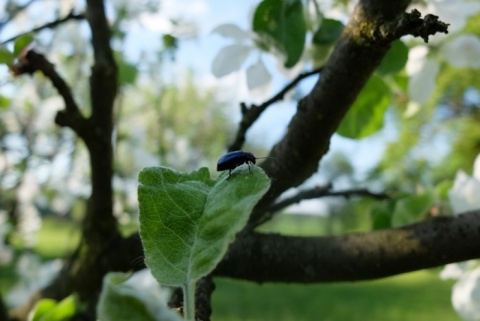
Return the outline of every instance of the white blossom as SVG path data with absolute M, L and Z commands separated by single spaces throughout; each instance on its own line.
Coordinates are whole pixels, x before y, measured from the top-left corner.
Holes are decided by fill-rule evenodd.
M 465 34 L 459 36 L 448 42 L 441 48 L 440 52 L 440 56 L 448 62 L 451 66 L 458 68 L 480 68 L 480 38 L 474 35 L 470 34 Z
M 452 295 L 452 304 L 456 311 L 464 320 L 475 321 L 480 320 L 480 267 L 477 268 L 462 275 L 458 282 L 454 285 Z

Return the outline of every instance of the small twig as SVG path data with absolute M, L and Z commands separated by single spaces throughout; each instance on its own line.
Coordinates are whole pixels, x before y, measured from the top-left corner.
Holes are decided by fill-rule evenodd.
M 76 14 L 72 12 L 71 11 L 68 15 L 63 18 L 52 21 L 41 26 L 35 28 L 27 32 L 22 33 L 14 36 L 1 42 L 3 45 L 10 42 L 14 41 L 18 38 L 25 35 L 32 33 L 36 33 L 42 30 L 47 29 L 52 29 L 65 22 L 71 20 L 81 20 L 85 19 L 85 15 L 83 14 Z
M 324 186 L 318 186 L 311 189 L 305 190 L 299 192 L 295 195 L 289 198 L 283 200 L 272 205 L 269 209 L 269 211 L 274 212 L 278 211 L 290 205 L 298 203 L 304 200 L 319 198 L 324 197 L 343 197 L 348 198 L 354 196 L 359 196 L 368 197 L 380 200 L 387 199 L 389 198 L 389 195 L 385 193 L 375 193 L 363 188 L 361 189 L 355 189 L 339 191 L 331 191 L 332 186 L 331 184 Z
M 387 199 L 391 196 L 385 193 L 376 193 L 372 192 L 367 189 L 355 189 L 339 191 L 332 191 L 333 185 L 330 183 L 323 186 L 318 186 L 305 190 L 299 192 L 295 195 L 273 204 L 267 210 L 263 216 L 249 224 L 248 229 L 251 230 L 270 220 L 277 212 L 289 206 L 300 202 L 303 200 L 314 199 L 324 197 L 343 197 L 347 198 L 355 196 L 359 196 L 368 197 L 380 200 Z
M 400 20 L 392 23 L 394 25 L 387 24 L 379 31 L 382 33 L 387 29 L 395 30 L 391 33 L 385 32 L 386 38 L 390 38 L 397 39 L 405 35 L 412 35 L 416 37 L 421 37 L 427 44 L 430 36 L 440 32 L 443 33 L 448 34 L 448 28 L 449 24 L 440 21 L 438 16 L 430 14 L 425 15 L 422 20 L 421 14 L 418 10 L 414 9 L 409 13 L 404 13 Z
M 260 105 L 252 104 L 249 108 L 243 101 L 240 105 L 242 114 L 242 119 L 240 123 L 238 131 L 235 139 L 228 149 L 229 151 L 240 150 L 242 146 L 245 141 L 246 132 L 251 126 L 268 107 L 278 101 L 282 100 L 288 91 L 295 87 L 300 81 L 308 77 L 313 75 L 318 74 L 322 71 L 323 67 L 319 67 L 311 71 L 300 74 L 276 94 L 272 97 Z

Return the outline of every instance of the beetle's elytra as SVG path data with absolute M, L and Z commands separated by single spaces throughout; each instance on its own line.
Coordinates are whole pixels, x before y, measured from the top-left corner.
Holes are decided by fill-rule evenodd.
M 246 163 L 249 167 L 250 171 L 250 164 L 256 164 L 256 157 L 252 153 L 241 151 L 234 151 L 228 153 L 224 155 L 218 160 L 217 167 L 217 171 L 222 171 L 229 170 L 229 175 L 227 179 L 229 179 L 231 175 L 231 171 L 237 167 Z

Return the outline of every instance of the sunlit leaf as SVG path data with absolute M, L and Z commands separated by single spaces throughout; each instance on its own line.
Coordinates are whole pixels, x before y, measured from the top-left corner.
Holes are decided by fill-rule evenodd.
M 140 233 L 145 253 L 145 262 L 157 280 L 163 285 L 179 286 L 191 283 L 212 271 L 226 252 L 228 245 L 234 240 L 235 234 L 244 227 L 254 206 L 269 188 L 270 180 L 259 167 L 253 166 L 249 169 L 245 164 L 233 170 L 231 177 L 227 180 L 228 173 L 222 174 L 216 181 L 211 179 L 207 168 L 188 173 L 178 172 L 167 167 L 149 168 L 145 169 L 140 173 L 138 195 L 140 207 Z
M 49 299 L 45 298 L 47 299 L 43 299 L 38 302 L 37 303 L 33 309 L 30 314 L 30 321 L 41 321 L 44 316 L 50 311 L 54 308 L 57 303 L 57 301 L 53 299 Z
M 330 45 L 337 41 L 341 34 L 344 28 L 344 26 L 340 21 L 332 19 L 323 19 L 322 23 L 317 31 L 315 32 L 312 40 L 315 45 Z
M 13 62 L 15 57 L 12 52 L 11 52 L 6 48 L 4 46 L 0 46 L 0 64 L 2 64 L 11 65 Z
M 5 109 L 9 107 L 10 105 L 11 100 L 8 98 L 4 96 L 0 95 L 0 110 L 3 109 Z
M 33 35 L 29 34 L 26 34 L 16 39 L 14 45 L 14 51 L 13 53 L 15 57 L 18 57 L 24 49 L 34 41 L 34 39 Z
M 391 47 L 383 59 L 380 65 L 377 70 L 380 74 L 396 73 L 400 71 L 405 66 L 408 59 L 408 55 L 409 49 L 402 41 L 398 40 L 392 43 Z
M 253 24 L 253 30 L 257 33 L 268 38 L 273 41 L 274 47 L 285 55 L 285 60 L 284 65 L 288 68 L 293 67 L 300 59 L 304 49 L 306 31 L 306 26 L 303 9 L 303 5 L 301 0 L 264 0 L 257 7 L 254 15 Z
M 51 299 L 43 299 L 37 303 L 36 307 L 33 309 L 32 314 L 31 321 L 68 321 L 76 312 L 78 303 L 74 296 L 70 295 L 59 302 Z
M 250 46 L 238 44 L 233 44 L 224 47 L 218 52 L 212 64 L 212 72 L 215 76 L 219 78 L 239 70 L 243 63 L 244 63 L 250 52 L 251 48 Z
M 381 129 L 383 125 L 384 115 L 388 107 L 390 99 L 390 92 L 388 87 L 381 78 L 373 75 L 364 87 L 358 96 L 338 128 L 337 133 L 345 137 L 354 138 L 361 138 L 366 137 L 376 132 Z

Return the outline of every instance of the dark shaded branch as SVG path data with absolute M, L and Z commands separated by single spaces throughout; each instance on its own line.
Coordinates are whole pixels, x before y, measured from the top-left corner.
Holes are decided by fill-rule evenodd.
M 447 34 L 449 24 L 439 21 L 438 16 L 428 14 L 422 19 L 419 10 L 413 9 L 410 14 L 404 14 L 402 19 L 397 23 L 397 26 L 389 26 L 386 28 L 387 32 L 384 34 L 388 37 L 395 39 L 399 38 L 406 35 L 412 35 L 416 37 L 421 37 L 427 44 L 430 36 L 440 32 Z M 389 33 L 388 30 L 395 27 L 396 31 L 395 33 Z M 382 29 L 380 32 L 383 33 Z
M 314 199 L 324 197 L 344 197 L 348 198 L 354 196 L 359 196 L 368 197 L 380 200 L 387 199 L 390 197 L 385 193 L 376 193 L 372 192 L 367 189 L 356 189 L 336 191 L 331 190 L 333 186 L 331 184 L 324 186 L 319 186 L 306 190 L 300 191 L 295 195 L 278 202 L 269 207 L 269 211 L 278 211 L 288 206 L 299 202 L 303 200 Z
M 9 320 L 8 311 L 5 304 L 2 296 L 0 292 L 0 320 L 5 320 L 5 321 Z
M 300 74 L 275 95 L 260 105 L 257 106 L 253 104 L 249 107 L 244 103 L 239 104 L 241 107 L 242 117 L 236 137 L 228 149 L 230 151 L 240 150 L 245 142 L 245 136 L 247 131 L 266 109 L 271 105 L 278 101 L 282 100 L 288 91 L 292 89 L 302 80 L 313 75 L 318 74 L 322 71 L 323 67 L 319 67 L 311 71 L 302 73 Z
M 29 50 L 26 54 L 24 64 L 18 68 L 30 68 L 29 72 L 39 71 L 42 72 L 45 77 L 49 79 L 63 99 L 65 103 L 65 109 L 58 112 L 55 121 L 60 126 L 67 126 L 74 130 L 79 136 L 83 136 L 88 126 L 85 118 L 81 114 L 78 106 L 73 96 L 71 89 L 64 79 L 57 73 L 53 64 L 49 62 L 45 56 L 33 50 Z
M 71 11 L 68 15 L 63 18 L 52 21 L 41 26 L 35 28 L 27 32 L 22 33 L 7 39 L 1 42 L 1 44 L 5 44 L 14 41 L 19 38 L 25 35 L 32 33 L 36 33 L 45 29 L 53 29 L 58 26 L 70 20 L 81 20 L 85 19 L 85 18 L 84 14 L 76 14 L 72 12 Z
M 359 2 L 346 27 L 341 37 L 324 68 L 321 76 L 311 92 L 298 103 L 297 112 L 290 122 L 287 132 L 282 140 L 274 146 L 269 156 L 261 166 L 273 179 L 270 190 L 256 208 L 251 217 L 251 221 L 255 221 L 264 214 L 265 210 L 278 196 L 289 188 L 298 186 L 314 173 L 318 168 L 319 161 L 328 151 L 331 137 L 336 130 L 363 87 L 382 60 L 389 48 L 391 41 L 397 39 L 400 35 L 398 30 L 403 28 L 402 21 L 406 21 L 404 12 L 410 1 L 383 2 L 378 0 L 364 0 Z M 384 14 L 379 14 L 380 9 L 386 10 Z
M 112 143 L 113 121 L 113 109 L 117 91 L 117 68 L 110 45 L 110 31 L 107 20 L 103 1 L 95 0 L 88 0 L 86 14 L 92 35 L 91 41 L 94 53 L 94 62 L 90 79 L 90 91 L 92 114 L 90 121 L 90 135 L 85 141 L 90 155 L 92 186 L 92 194 L 90 199 L 84 226 L 84 236 L 89 244 L 95 244 L 111 237 L 117 233 L 116 220 L 113 214 L 113 191 L 111 183 L 113 175 L 113 150 Z
M 480 212 L 476 211 L 453 217 L 438 217 L 416 224 L 400 228 L 381 230 L 372 232 L 330 237 L 300 237 L 253 233 L 240 235 L 230 248 L 228 253 L 216 269 L 214 275 L 253 281 L 261 283 L 266 282 L 293 282 L 302 283 L 356 281 L 380 278 L 417 270 L 435 267 L 454 262 L 480 258 Z

